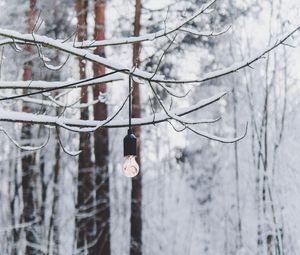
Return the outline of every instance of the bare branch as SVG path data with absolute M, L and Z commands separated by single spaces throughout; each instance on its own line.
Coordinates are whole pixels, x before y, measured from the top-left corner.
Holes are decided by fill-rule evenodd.
M 153 79 L 152 81 L 177 84 L 190 83 L 199 83 L 203 82 L 224 76 L 238 71 L 244 68 L 249 67 L 253 63 L 263 58 L 266 54 L 270 52 L 282 44 L 295 33 L 300 29 L 300 25 L 298 25 L 298 26 L 280 38 L 266 48 L 258 52 L 256 55 L 249 58 L 241 62 L 233 64 L 232 66 L 219 70 L 211 72 L 197 79 L 193 80 L 157 80 Z
M 216 1 L 217 0 L 212 0 L 205 4 L 195 13 L 190 17 L 181 22 L 177 25 L 171 28 L 165 28 L 154 33 L 142 35 L 142 36 L 123 38 L 107 40 L 97 41 L 89 41 L 77 42 L 73 45 L 78 48 L 86 48 L 103 46 L 122 45 L 126 44 L 139 43 L 147 41 L 152 41 L 157 39 L 163 37 L 167 36 L 179 30 L 185 26 L 187 24 L 202 14 L 212 6 Z

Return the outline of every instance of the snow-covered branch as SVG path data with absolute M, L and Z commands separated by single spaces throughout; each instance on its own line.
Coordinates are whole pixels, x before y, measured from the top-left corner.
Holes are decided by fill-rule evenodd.
M 89 79 L 87 79 L 76 81 L 67 81 L 63 82 L 59 81 L 33 81 L 0 81 L 0 89 L 38 89 L 36 90 L 53 89 L 68 88 L 70 89 L 93 85 L 101 83 L 105 83 L 122 80 L 123 78 L 122 74 L 118 73 L 114 73 L 107 76 L 93 79 L 94 80 L 84 81 Z M 79 84 L 73 85 L 71 85 L 75 82 Z
M 86 79 L 68 83 L 59 87 L 50 88 L 44 89 L 38 91 L 30 92 L 25 92 L 27 93 L 12 96 L 8 96 L 3 98 L 0 98 L 0 101 L 4 101 L 14 99 L 24 98 L 22 97 L 37 95 L 42 94 L 48 92 L 55 91 L 53 90 L 63 89 L 71 87 L 75 88 L 77 86 L 82 84 L 80 83 L 84 83 L 96 80 L 102 78 L 106 77 L 113 74 L 120 72 L 118 71 L 113 71 L 109 73 L 108 73 L 95 77 L 88 78 Z M 30 87 L 30 86 L 26 88 L 29 89 Z
M 131 67 L 124 66 L 120 63 L 113 61 L 90 52 L 89 50 L 74 48 L 73 45 L 67 44 L 57 40 L 44 36 L 34 34 L 23 34 L 12 30 L 4 29 L 0 29 L 0 34 L 1 36 L 26 42 L 27 43 L 38 45 L 42 45 L 43 47 L 54 48 L 61 51 L 71 54 L 71 55 L 79 57 L 104 66 L 115 71 L 123 72 L 128 74 L 130 71 L 132 76 L 142 79 L 155 79 L 162 80 L 162 77 L 136 68 L 131 72 Z
M 0 121 L 17 122 L 29 123 L 34 124 L 40 124 L 65 127 L 65 126 L 85 128 L 99 127 L 112 128 L 128 127 L 128 119 L 114 119 L 107 123 L 106 124 L 107 120 L 98 121 L 94 120 L 81 120 L 69 119 L 62 117 L 51 116 L 28 113 L 3 110 L 1 108 L 0 113 Z M 181 108 L 174 110 L 170 111 L 172 115 L 182 116 L 198 110 L 207 106 L 217 101 L 221 98 L 227 93 L 223 92 L 216 95 L 207 99 L 202 100 L 196 104 L 185 108 Z M 155 115 L 155 119 L 153 116 L 140 118 L 132 118 L 132 126 L 138 126 L 155 124 L 163 122 L 172 118 L 165 113 L 160 113 Z M 202 120 L 196 122 L 207 123 L 211 122 L 214 120 Z
M 216 71 L 210 72 L 196 79 L 192 80 L 168 80 L 164 79 L 161 75 L 155 75 L 151 73 L 135 68 L 133 71 L 131 67 L 125 66 L 92 53 L 88 50 L 75 48 L 72 45 L 63 43 L 63 42 L 44 36 L 28 34 L 23 34 L 15 31 L 4 29 L 0 29 L 0 35 L 6 37 L 11 38 L 17 41 L 22 41 L 28 43 L 40 44 L 46 47 L 55 48 L 65 52 L 105 66 L 110 69 L 124 73 L 128 74 L 130 72 L 132 76 L 145 80 L 149 80 L 157 82 L 177 84 L 190 83 L 199 83 L 224 76 L 238 71 L 246 67 L 250 67 L 253 63 L 262 58 L 277 47 L 282 44 L 295 33 L 300 29 L 300 24 L 293 29 L 289 32 L 264 49 L 260 51 L 255 55 L 245 60 L 238 63 L 235 63 L 229 67 L 221 69 Z
M 16 98 L 24 102 L 29 103 L 51 107 L 60 108 L 69 108 L 76 109 L 85 108 L 96 104 L 102 101 L 99 97 L 99 99 L 91 100 L 90 102 L 86 103 L 80 103 L 80 99 L 78 98 L 72 102 L 69 103 L 60 101 L 51 96 L 46 97 L 50 100 L 39 99 L 31 97 L 29 97 L 23 96 L 25 97 Z M 1 98 L 12 97 L 17 97 L 20 95 L 14 94 L 8 94 L 0 93 L 0 100 Z

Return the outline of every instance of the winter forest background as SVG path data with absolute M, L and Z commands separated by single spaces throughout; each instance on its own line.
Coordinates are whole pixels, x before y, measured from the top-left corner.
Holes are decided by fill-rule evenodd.
M 300 255 L 300 156 L 300 79 L 300 41 L 299 28 L 300 0 L 184 0 L 180 1 L 134 0 L 0 0 L 0 118 L 1 122 L 0 185 L 0 254 L 67 254 L 162 255 L 233 255 Z M 132 179 L 122 175 L 123 139 L 127 132 L 128 118 L 128 76 L 134 81 L 132 93 L 134 131 L 138 138 L 140 174 Z

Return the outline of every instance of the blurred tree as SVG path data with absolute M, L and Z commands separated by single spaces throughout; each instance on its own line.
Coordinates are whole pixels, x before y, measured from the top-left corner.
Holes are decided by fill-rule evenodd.
M 95 211 L 96 229 L 94 238 L 96 238 L 96 244 L 92 250 L 93 254 L 99 253 L 100 254 L 110 254 L 110 210 L 109 187 L 109 170 L 108 166 L 109 144 L 108 129 L 100 128 L 94 132 L 94 144 L 95 166 L 95 173 L 96 177 L 95 180 L 96 204 Z M 94 7 L 95 22 L 94 39 L 96 40 L 105 40 L 105 0 L 94 0 Z M 107 105 L 105 100 L 107 91 L 106 84 L 102 83 L 103 84 L 98 84 L 93 87 L 93 91 L 94 101 L 102 97 L 104 100 L 99 102 L 94 105 L 94 120 L 103 120 L 107 119 Z M 93 63 L 94 77 L 105 74 L 105 66 Z M 94 51 L 95 54 L 105 58 L 104 47 L 97 47 Z
M 141 151 L 140 147 L 141 141 L 141 128 L 142 127 L 138 126 L 133 128 L 134 133 L 137 138 L 137 162 L 140 168 L 140 173 L 136 177 L 132 178 L 131 206 L 130 229 L 130 255 L 138 255 L 142 254 L 142 178 Z M 141 103 L 139 83 L 133 80 L 132 105 L 132 118 L 141 118 Z M 141 0 L 136 0 L 135 3 L 134 29 L 133 36 L 140 36 L 141 24 Z M 141 43 L 133 43 L 133 51 L 132 60 L 133 66 L 138 68 L 140 65 L 140 57 Z
M 90 216 L 93 214 L 94 175 L 91 158 L 91 154 L 90 133 L 80 133 L 79 149 L 81 150 L 78 161 L 78 178 L 77 201 L 76 209 L 77 207 L 76 228 L 77 248 L 85 249 L 86 245 L 92 241 L 92 239 L 94 228 L 94 218 Z M 77 28 L 77 33 L 78 41 L 82 41 L 87 40 L 87 27 L 88 5 L 88 0 L 76 0 Z M 86 61 L 80 57 L 79 62 L 79 73 L 80 79 L 86 78 Z M 88 87 L 82 87 L 80 94 L 80 103 L 88 103 Z M 84 120 L 89 120 L 89 114 L 88 107 L 80 108 L 80 118 Z
M 29 152 L 25 152 L 22 158 L 22 182 L 23 202 L 22 223 L 32 223 L 37 220 L 37 202 L 36 177 L 37 171 L 35 163 L 35 153 Z M 34 224 L 32 227 L 25 229 L 26 242 L 25 254 L 40 254 L 39 249 L 33 248 L 40 243 L 37 236 L 38 234 L 35 230 Z M 32 33 L 36 22 L 37 16 L 37 0 L 29 0 L 29 10 L 27 13 L 27 32 Z M 28 145 L 33 136 L 31 126 L 30 124 L 23 124 L 21 137 L 24 141 L 24 143 Z M 32 68 L 33 64 L 31 60 L 24 62 L 24 66 L 23 79 L 24 81 L 33 79 L 33 73 Z M 33 112 L 32 106 L 28 103 L 24 103 L 22 110 L 24 112 L 29 113 Z M 27 58 L 29 59 L 33 52 L 33 48 L 30 44 L 26 46 Z M 23 92 L 26 93 L 26 90 Z

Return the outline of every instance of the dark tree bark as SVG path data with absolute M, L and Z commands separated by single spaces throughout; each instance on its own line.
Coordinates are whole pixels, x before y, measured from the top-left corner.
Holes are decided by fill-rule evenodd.
M 35 202 L 35 188 L 35 174 L 36 176 L 35 167 L 35 153 L 26 153 L 22 158 L 22 185 L 23 203 L 22 222 L 31 222 L 37 219 L 37 206 Z M 36 0 L 30 0 L 29 3 L 30 4 L 28 13 L 27 14 L 27 20 L 28 32 L 32 32 L 36 20 L 37 14 Z M 38 244 L 38 240 L 36 239 L 35 224 L 30 227 L 25 229 L 25 236 L 28 243 Z M 23 81 L 31 80 L 33 75 L 32 67 L 32 63 L 33 62 L 29 61 L 24 64 Z M 26 140 L 28 143 L 32 137 L 32 132 L 30 124 L 24 124 L 22 127 L 21 139 Z M 29 245 L 26 245 L 25 250 L 25 254 L 40 254 L 39 250 L 33 248 Z M 33 110 L 30 104 L 23 104 L 22 111 L 30 114 Z M 29 56 L 33 51 L 32 45 L 26 45 L 26 52 Z
M 142 175 L 141 170 L 138 175 L 132 179 L 131 207 L 130 230 L 130 255 L 138 255 L 142 254 Z M 132 105 L 132 118 L 141 118 L 140 90 L 139 85 L 136 81 L 133 82 Z M 139 36 L 141 27 L 141 0 L 136 0 L 135 7 L 134 33 L 134 36 Z M 140 145 L 141 127 L 134 127 L 134 132 L 137 138 L 137 162 L 141 168 L 141 154 Z M 139 68 L 140 62 L 139 55 L 141 44 L 136 42 L 133 46 L 133 65 Z
M 108 159 L 109 150 L 108 129 L 99 129 L 94 132 L 94 146 L 95 160 L 96 190 L 96 234 L 97 242 L 90 254 L 110 254 L 110 217 L 109 182 Z M 95 0 L 94 13 L 95 11 L 95 23 L 94 40 L 101 40 L 105 39 L 105 0 Z M 103 120 L 107 118 L 107 104 L 100 102 L 94 105 L 94 120 Z M 98 84 L 93 87 L 93 93 L 94 99 L 97 99 L 101 93 L 106 93 L 107 89 L 106 84 Z M 103 65 L 93 64 L 94 76 L 98 76 L 105 73 L 105 68 Z M 97 47 L 94 52 L 94 53 L 103 57 L 105 56 L 104 47 Z
M 93 203 L 93 189 L 94 177 L 92 168 L 91 155 L 91 151 L 90 138 L 89 133 L 80 133 L 80 137 L 79 146 L 80 150 L 82 151 L 79 156 L 78 167 L 78 183 L 77 208 L 77 212 L 78 216 L 76 219 L 77 248 L 83 248 L 85 244 L 89 242 L 89 237 L 88 237 L 93 230 L 93 223 L 91 217 L 83 216 L 82 215 L 87 215 L 91 212 Z M 77 29 L 77 33 L 78 41 L 82 41 L 87 39 L 87 20 L 88 4 L 88 0 L 76 0 L 76 8 L 78 25 Z M 84 60 L 80 59 L 79 64 L 80 79 L 86 78 L 86 64 Z M 81 103 L 88 103 L 88 94 L 87 87 L 81 87 Z M 89 118 L 88 108 L 81 108 L 81 119 L 86 120 Z

